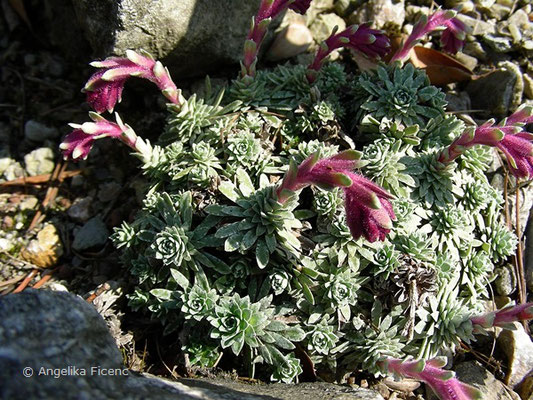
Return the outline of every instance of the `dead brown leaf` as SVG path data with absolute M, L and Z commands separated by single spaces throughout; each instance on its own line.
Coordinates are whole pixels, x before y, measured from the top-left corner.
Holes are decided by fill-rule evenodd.
M 437 50 L 420 46 L 415 46 L 410 53 L 410 62 L 416 67 L 425 70 L 430 80 L 431 84 L 438 86 L 454 83 L 468 81 L 476 78 L 472 71 L 460 62 L 444 53 Z

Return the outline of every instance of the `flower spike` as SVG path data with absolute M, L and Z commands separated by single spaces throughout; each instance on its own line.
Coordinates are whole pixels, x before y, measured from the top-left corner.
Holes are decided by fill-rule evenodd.
M 137 146 L 139 139 L 131 127 L 123 123 L 118 114 L 115 114 L 117 123 L 110 122 L 100 115 L 91 111 L 89 115 L 93 122 L 86 122 L 82 124 L 70 124 L 74 129 L 71 133 L 67 135 L 59 147 L 63 150 L 64 159 L 80 160 L 79 159 L 85 160 L 93 146 L 95 140 L 107 137 L 118 139 L 133 149 L 138 151 Z
M 390 41 L 383 31 L 371 29 L 367 23 L 360 25 L 352 25 L 345 30 L 337 34 L 335 29 L 329 38 L 322 42 L 313 62 L 308 68 L 306 75 L 309 82 L 312 83 L 316 80 L 317 73 L 322 66 L 327 56 L 337 49 L 346 47 L 363 54 L 370 58 L 376 59 L 382 57 L 387 53 L 390 46 Z
M 486 329 L 494 327 L 500 327 L 506 329 L 514 329 L 513 322 L 522 321 L 533 319 L 533 303 L 526 303 L 518 306 L 509 306 L 494 312 L 490 312 L 479 316 L 472 317 L 471 321 L 475 328 L 479 330 L 481 328 Z
M 383 371 L 401 376 L 419 380 L 427 384 L 441 400 L 480 400 L 483 398 L 481 392 L 477 389 L 458 380 L 455 376 L 454 372 L 442 369 L 446 362 L 439 358 L 426 361 L 420 360 L 415 360 L 403 361 L 399 359 L 388 358 L 377 363 Z
M 347 224 L 355 240 L 362 236 L 371 242 L 384 239 L 392 227 L 392 221 L 395 217 L 392 207 L 389 201 L 392 197 L 388 192 L 360 175 L 353 173 L 352 170 L 358 166 L 361 155 L 358 151 L 347 150 L 329 158 L 319 160 L 318 153 L 313 154 L 298 167 L 293 162 L 277 190 L 278 201 L 283 204 L 292 193 L 311 185 L 315 185 L 327 189 L 331 189 L 335 187 L 340 187 L 344 190 L 346 217 Z
M 510 171 L 515 177 L 522 178 L 533 178 L 533 133 L 523 131 L 524 126 L 529 123 L 533 122 L 533 107 L 529 106 L 525 106 L 518 109 L 516 112 L 506 119 L 502 120 L 500 124 L 496 125 L 493 119 L 486 122 L 477 128 L 467 128 L 464 133 L 439 155 L 438 161 L 443 164 L 448 164 L 463 153 L 466 149 L 479 144 L 489 146 L 496 147 L 502 151 L 506 157 Z
M 262 0 L 258 13 L 252 20 L 252 25 L 244 45 L 244 57 L 241 66 L 241 74 L 242 78 L 252 78 L 255 74 L 256 70 L 257 56 L 261 45 L 271 21 L 288 8 L 303 15 L 309 7 L 312 0 Z
M 121 101 L 121 97 L 124 85 L 127 79 L 131 77 L 138 77 L 146 79 L 156 84 L 166 98 L 171 102 L 179 105 L 183 104 L 185 100 L 170 77 L 168 70 L 158 61 L 154 61 L 153 57 L 144 51 L 142 55 L 131 50 L 126 51 L 126 58 L 116 57 L 109 57 L 102 61 L 91 62 L 91 66 L 101 69 L 90 77 L 83 90 L 87 95 L 87 101 L 96 112 L 101 113 L 105 111 L 112 112 L 116 104 Z
M 441 36 L 441 42 L 445 51 L 452 53 L 456 53 L 462 49 L 468 28 L 463 22 L 456 18 L 457 12 L 453 10 L 438 10 L 429 17 L 423 16 L 419 22 L 414 27 L 411 33 L 402 46 L 392 57 L 391 62 L 405 60 L 408 56 L 411 49 L 427 34 L 440 28 L 444 27 L 444 31 Z

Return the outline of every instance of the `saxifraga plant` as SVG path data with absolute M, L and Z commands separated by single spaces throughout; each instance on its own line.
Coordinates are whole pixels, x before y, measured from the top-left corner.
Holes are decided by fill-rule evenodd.
M 444 50 L 454 52 L 461 48 L 466 28 L 449 9 L 423 18 L 389 62 L 353 77 L 338 64 L 325 62 L 332 51 L 345 46 L 375 61 L 389 51 L 388 37 L 366 24 L 351 26 L 324 41 L 309 68 L 280 66 L 270 71 L 257 70 L 257 55 L 270 21 L 288 8 L 304 14 L 312 0 L 263 0 L 247 37 L 240 76 L 216 96 L 185 98 L 170 78 L 168 71 L 148 54 L 128 51 L 126 58 L 114 57 L 91 64 L 99 69 L 85 86 L 92 122 L 73 124 L 74 129 L 61 144 L 65 158 L 86 159 L 95 141 L 110 136 L 130 146 L 150 184 L 143 205 L 133 222 L 116 227 L 113 239 L 138 287 L 128 296 L 132 308 L 145 311 L 164 325 L 166 334 L 176 334 L 191 363 L 209 369 L 221 355 L 233 358 L 253 376 L 257 363 L 270 366 L 256 372 L 261 378 L 294 383 L 302 372 L 302 353 L 307 354 L 322 377 L 342 377 L 357 368 L 373 373 L 406 376 L 426 382 L 441 399 L 474 399 L 480 392 L 458 381 L 437 357 L 475 339 L 474 334 L 494 326 L 508 327 L 510 322 L 533 318 L 531 303 L 479 316 L 494 269 L 513 254 L 518 239 L 502 223 L 502 195 L 485 177 L 493 147 L 502 150 L 512 175 L 518 178 L 533 177 L 533 135 L 523 128 L 533 120 L 531 107 L 522 107 L 497 125 L 493 119 L 480 126 L 466 126 L 455 117 L 446 116 L 444 94 L 430 83 L 425 73 L 404 62 L 411 48 L 426 34 L 441 26 Z M 156 145 L 144 140 L 117 116 L 113 123 L 100 114 L 112 111 L 121 97 L 124 84 L 132 75 L 153 81 L 168 100 L 169 123 Z M 341 136 L 338 127 L 352 127 Z

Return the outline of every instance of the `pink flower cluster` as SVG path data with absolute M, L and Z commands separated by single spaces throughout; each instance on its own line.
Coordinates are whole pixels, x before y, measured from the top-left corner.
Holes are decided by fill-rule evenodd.
M 491 119 L 475 129 L 473 128 L 466 129 L 464 133 L 439 155 L 438 161 L 444 164 L 449 163 L 459 156 L 467 149 L 476 145 L 483 145 L 495 147 L 501 150 L 505 156 L 511 173 L 518 178 L 533 178 L 533 133 L 528 132 L 523 130 L 526 125 L 533 122 L 533 107 L 529 106 L 523 106 L 509 117 L 501 121 L 501 124 L 495 125 L 495 120 Z
M 392 358 L 388 358 L 378 363 L 384 371 L 401 376 L 419 380 L 427 384 L 441 400 L 481 400 L 483 397 L 481 392 L 475 388 L 460 381 L 454 376 L 454 372 L 442 369 L 446 362 L 444 359 L 435 359 L 425 362 L 422 360 L 404 361 Z
M 472 317 L 471 321 L 475 328 L 476 326 L 486 329 L 494 327 L 499 327 L 506 328 L 511 327 L 512 322 L 515 322 L 533 319 L 533 303 L 526 303 L 520 305 L 507 307 L 494 312 L 490 312 L 479 316 Z
M 326 159 L 319 160 L 318 153 L 313 154 L 298 167 L 293 162 L 277 190 L 278 201 L 282 203 L 291 195 L 307 186 L 314 185 L 328 189 L 340 186 L 344 192 L 347 224 L 354 238 L 357 239 L 362 236 L 371 242 L 378 240 L 384 240 L 392 227 L 392 222 L 396 218 L 389 200 L 393 197 L 379 186 L 352 171 L 357 165 L 361 154 L 352 150 L 348 150 Z
M 87 93 L 87 101 L 96 112 L 100 113 L 106 111 L 112 112 L 117 102 L 120 102 L 123 88 L 126 81 L 132 76 L 146 79 L 156 84 L 163 94 L 169 101 L 175 104 L 180 104 L 184 101 L 181 96 L 181 92 L 176 86 L 170 77 L 168 71 L 159 61 L 155 61 L 151 56 L 146 53 L 142 55 L 131 50 L 126 51 L 126 58 L 116 57 L 110 57 L 102 61 L 91 62 L 91 66 L 101 69 L 90 77 L 83 90 Z
M 247 37 L 244 47 L 244 58 L 242 64 L 242 77 L 248 76 L 253 77 L 256 71 L 257 55 L 271 21 L 284 11 L 289 8 L 300 14 L 305 14 L 312 0 L 262 0 L 259 10 L 253 21 L 252 27 Z
M 315 81 L 318 72 L 322 66 L 327 56 L 337 49 L 346 47 L 363 54 L 371 58 L 379 58 L 383 56 L 388 52 L 390 45 L 390 41 L 383 31 L 371 29 L 368 23 L 360 25 L 353 25 L 339 33 L 334 32 L 329 38 L 322 42 L 313 62 L 309 67 L 306 75 L 309 82 L 311 83 Z
M 410 51 L 425 35 L 442 27 L 445 28 L 441 36 L 441 42 L 445 51 L 451 53 L 455 53 L 461 50 L 463 46 L 467 31 L 466 25 L 456 18 L 457 12 L 452 10 L 439 10 L 428 17 L 423 17 L 414 27 L 412 32 L 403 44 L 403 45 L 392 57 L 391 62 L 405 60 L 408 56 Z
M 137 137 L 132 128 L 124 124 L 117 113 L 116 116 L 117 123 L 110 122 L 97 113 L 92 112 L 88 114 L 94 122 L 86 122 L 82 124 L 69 124 L 74 130 L 69 134 L 66 137 L 59 147 L 63 152 L 64 159 L 83 160 L 87 158 L 95 140 L 102 138 L 109 137 L 120 140 L 136 151 L 136 145 Z
M 128 125 L 123 124 L 117 114 L 117 123 L 110 122 L 98 114 L 107 111 L 112 112 L 116 104 L 120 101 L 125 82 L 132 76 L 146 79 L 156 84 L 163 94 L 170 102 L 180 106 L 184 104 L 185 100 L 171 78 L 168 71 L 159 61 L 155 61 L 148 53 L 141 54 L 128 50 L 125 58 L 117 57 L 110 57 L 102 61 L 94 61 L 91 66 L 101 69 L 92 75 L 83 89 L 87 94 L 87 103 L 98 113 L 90 113 L 90 117 L 94 121 L 81 124 L 70 124 L 75 130 L 68 134 L 60 145 L 65 159 L 79 160 L 86 159 L 96 139 L 108 137 L 119 139 L 135 150 L 136 135 Z

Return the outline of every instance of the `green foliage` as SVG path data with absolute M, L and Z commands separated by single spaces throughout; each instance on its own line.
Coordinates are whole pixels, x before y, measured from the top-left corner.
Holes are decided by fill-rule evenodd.
M 426 359 L 431 358 L 438 354 L 445 349 L 455 350 L 461 340 L 468 344 L 473 338 L 473 328 L 469 318 L 475 311 L 468 307 L 464 299 L 459 298 L 457 289 L 452 289 L 448 286 L 442 289 L 437 296 L 430 298 L 427 306 L 417 311 L 417 315 L 420 319 L 415 328 L 415 332 L 422 338 L 422 344 L 419 351 L 418 357 Z
M 365 147 L 363 154 L 362 160 L 367 162 L 363 167 L 363 173 L 391 193 L 403 197 L 407 197 L 411 187 L 415 185 L 414 179 L 409 175 L 405 173 L 406 167 L 401 160 L 406 154 L 405 149 L 402 149 L 402 144 L 401 140 L 381 139 Z
M 335 63 L 325 65 L 313 86 L 306 81 L 304 67 L 279 66 L 269 71 L 258 71 L 254 80 L 237 80 L 217 96 L 190 97 L 182 108 L 170 105 L 168 125 L 155 146 L 144 140 L 137 156 L 149 185 L 142 207 L 133 222 L 118 226 L 112 236 L 135 287 L 129 297 L 129 305 L 161 322 L 165 333 L 179 333 L 182 349 L 194 366 L 212 368 L 221 356 L 241 373 L 243 365 L 249 374 L 276 381 L 296 382 L 303 369 L 295 353 L 296 345 L 310 357 L 321 376 L 340 377 L 357 369 L 378 373 L 377 362 L 384 357 L 433 357 L 473 339 L 469 316 L 489 298 L 487 287 L 494 278 L 494 272 L 514 251 L 518 239 L 501 223 L 502 193 L 490 185 L 486 174 L 493 155 L 482 146 L 473 147 L 447 167 L 437 161 L 438 154 L 464 131 L 464 122 L 445 113 L 444 93 L 430 85 L 424 73 L 411 66 L 386 66 L 354 76 Z M 317 152 L 324 159 L 351 147 L 363 153 L 358 172 L 390 192 L 396 220 L 385 242 L 354 240 L 347 225 L 342 190 L 305 189 L 281 204 L 276 193 L 278 183 L 290 162 L 299 164 Z
M 380 301 L 376 300 L 372 306 L 371 312 L 370 321 L 360 321 L 366 328 L 356 333 L 350 341 L 354 344 L 353 352 L 344 362 L 348 362 L 354 359 L 358 361 L 363 369 L 373 373 L 378 373 L 377 362 L 386 357 L 392 357 L 397 358 L 403 355 L 403 349 L 405 345 L 402 341 L 400 329 L 401 325 L 398 318 L 398 307 L 383 318 L 383 308 Z
M 427 76 L 423 71 L 415 69 L 412 64 L 407 64 L 403 69 L 394 64 L 389 66 L 382 65 L 377 68 L 376 72 L 365 72 L 360 75 L 354 89 L 354 108 L 357 124 L 372 124 L 376 121 L 380 122 L 384 117 L 402 127 L 407 127 L 415 125 L 425 126 L 430 119 L 443 115 L 445 106 L 444 93 L 435 87 L 430 85 Z
M 290 199 L 282 205 L 277 200 L 274 187 L 265 184 L 258 191 L 253 187 L 252 182 L 245 170 L 239 168 L 236 173 L 236 184 L 225 180 L 218 189 L 230 200 L 236 205 L 210 205 L 205 209 L 210 215 L 233 218 L 235 221 L 224 225 L 217 230 L 215 237 L 224 239 L 224 250 L 228 252 L 237 251 L 244 253 L 254 247 L 258 267 L 262 269 L 269 265 L 270 255 L 280 248 L 292 254 L 299 254 L 300 244 L 293 230 L 302 228 L 302 224 L 291 211 L 297 206 L 295 198 Z

